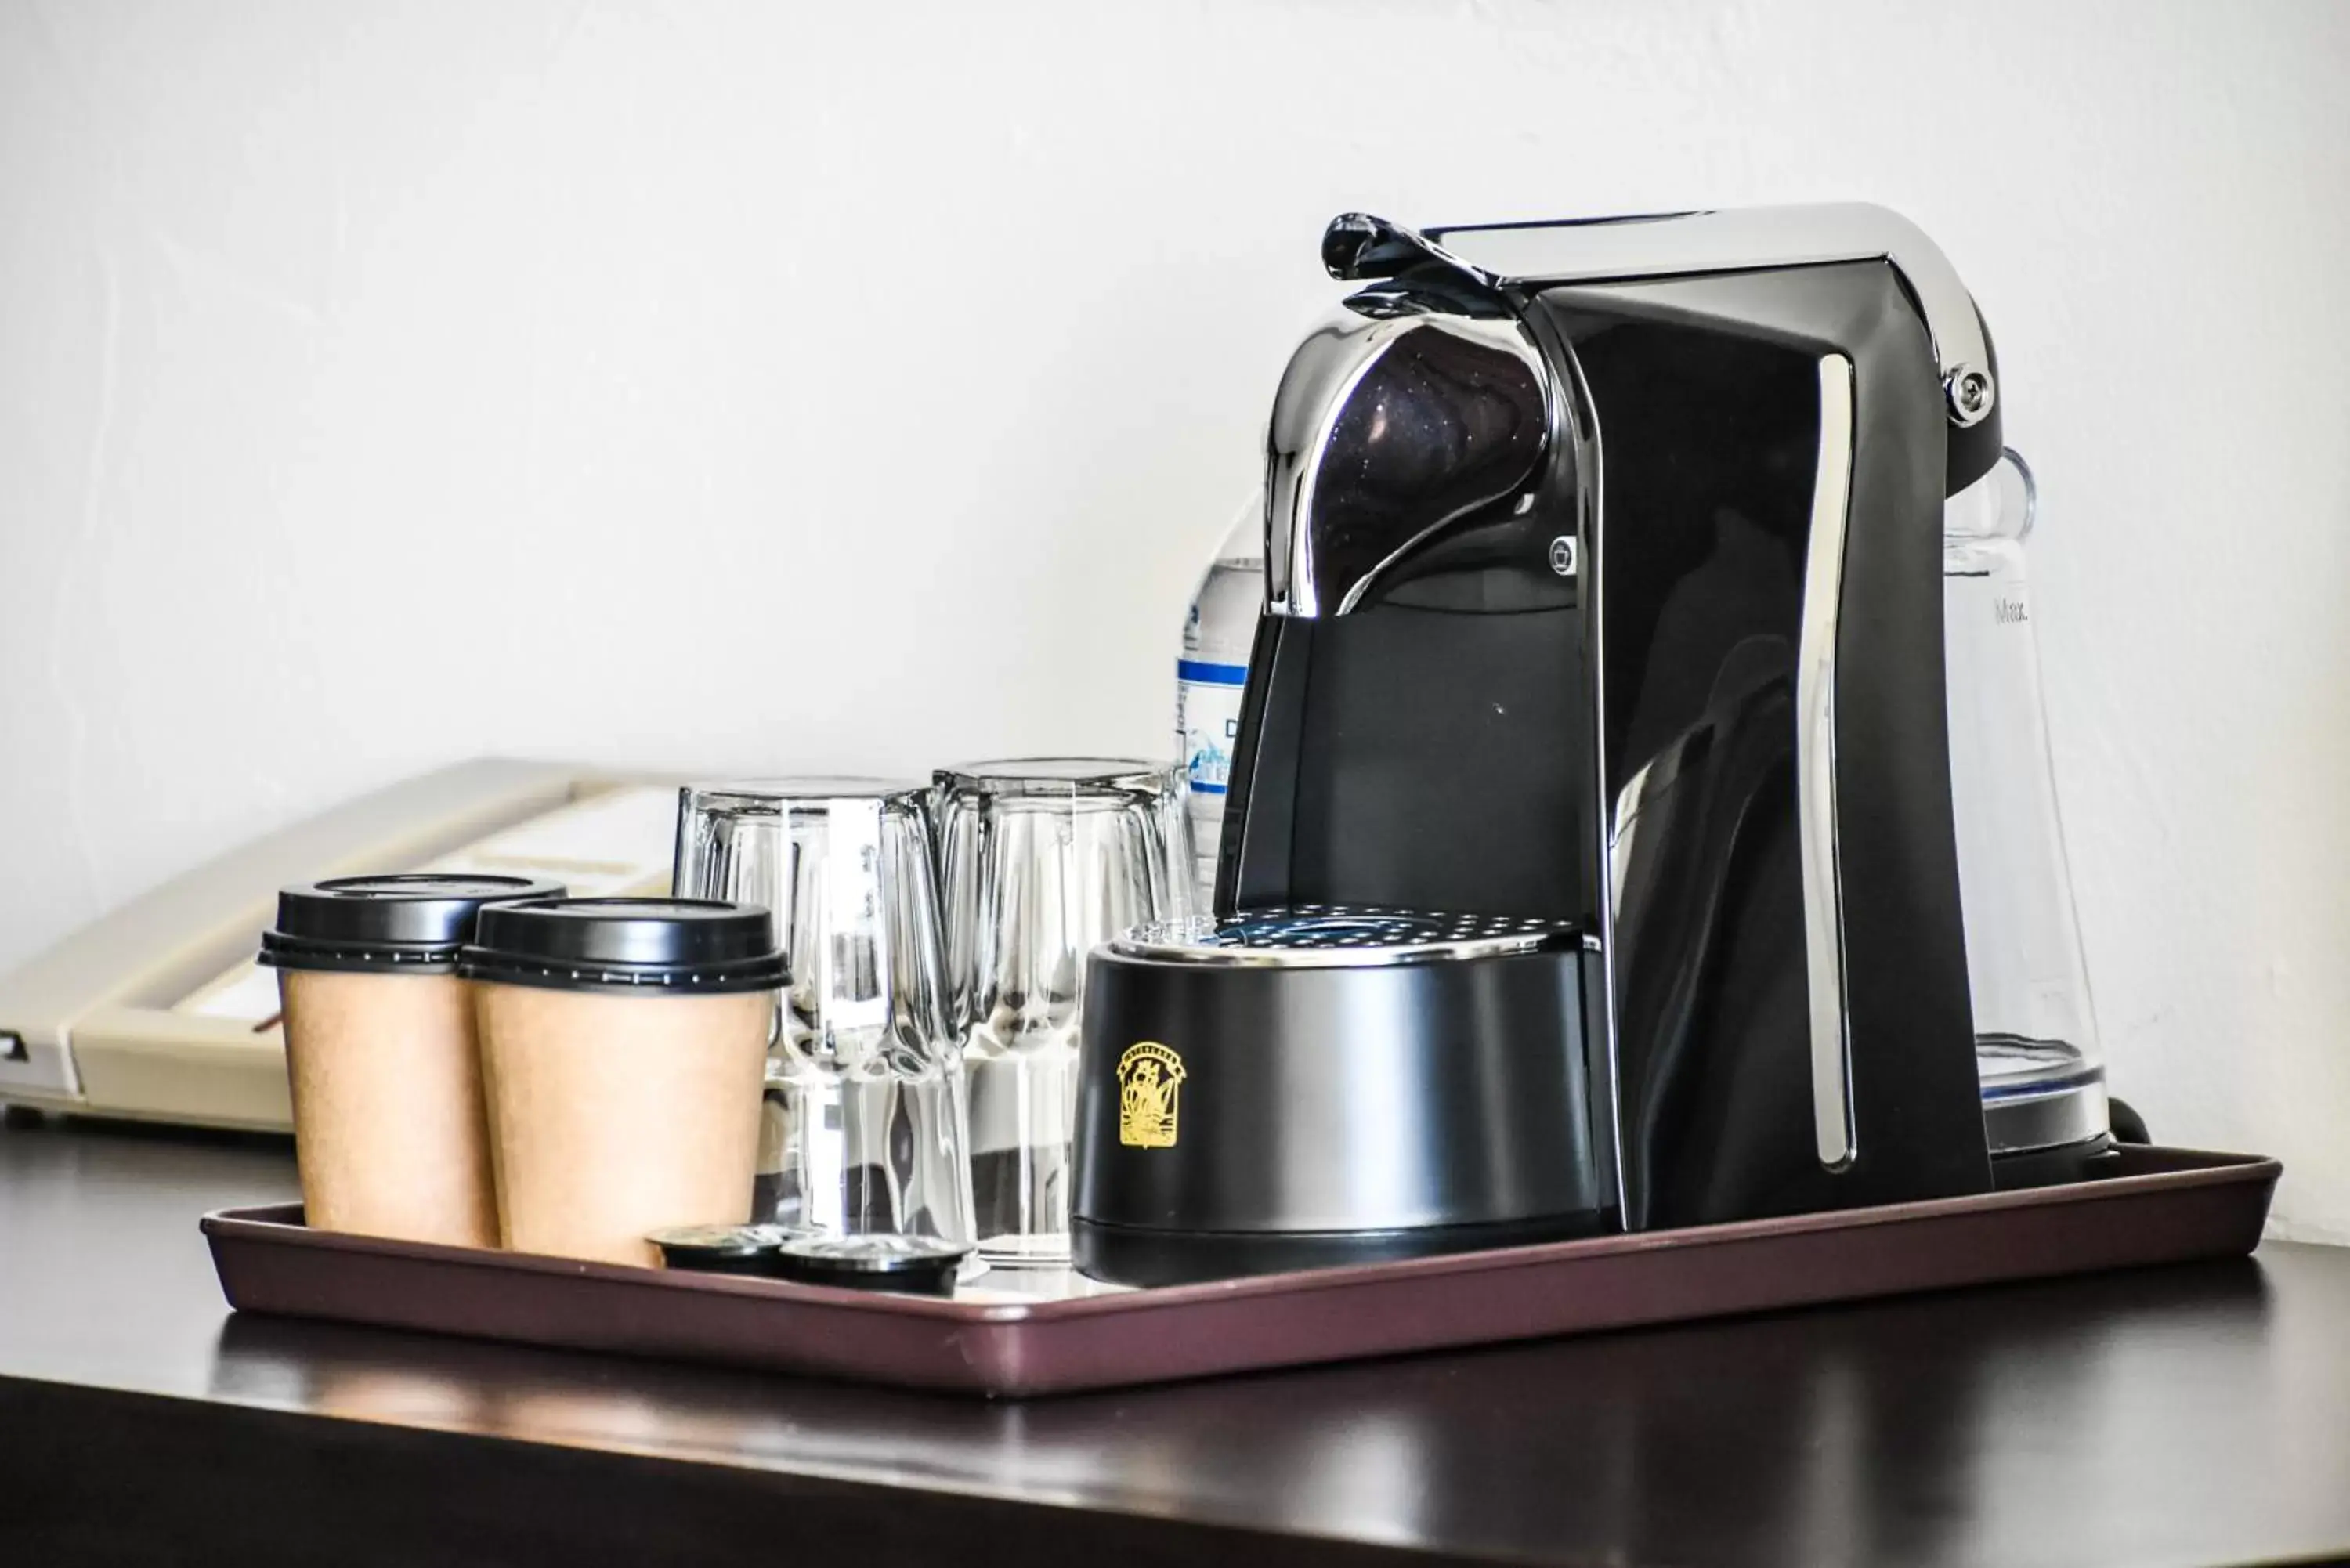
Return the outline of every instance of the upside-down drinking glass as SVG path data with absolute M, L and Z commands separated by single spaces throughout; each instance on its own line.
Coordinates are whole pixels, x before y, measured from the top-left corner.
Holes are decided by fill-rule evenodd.
M 969 1245 L 973 1241 L 962 1055 L 947 1016 L 929 800 L 920 785 L 865 779 L 789 779 L 689 787 L 681 791 L 674 885 L 681 895 L 767 904 L 790 966 L 768 1064 L 754 1220 L 836 1234 L 902 1233 Z
M 1133 926 L 1190 914 L 1191 859 L 1179 768 L 1130 760 L 1057 758 L 981 763 L 940 772 L 936 777 L 947 929 L 950 1017 L 961 1039 L 971 1085 L 972 1170 L 979 1250 L 994 1262 L 1066 1262 L 1076 1062 L 1087 959 L 1092 949 Z

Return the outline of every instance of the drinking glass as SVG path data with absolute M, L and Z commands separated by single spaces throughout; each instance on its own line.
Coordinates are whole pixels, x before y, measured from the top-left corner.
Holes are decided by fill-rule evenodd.
M 674 881 L 679 895 L 765 904 L 774 913 L 789 966 L 767 1066 L 754 1219 L 831 1234 L 899 1233 L 970 1245 L 973 1240 L 962 1055 L 946 1012 L 929 798 L 919 784 L 884 780 L 809 778 L 687 787 L 681 791 Z
M 950 1015 L 970 1077 L 972 1175 L 980 1255 L 997 1262 L 1059 1263 L 1068 1261 L 1072 1133 L 1086 961 L 1092 948 L 1139 924 L 1191 914 L 1191 853 L 1179 768 L 1121 759 L 1055 758 L 987 762 L 939 772 L 934 787 L 941 842 Z

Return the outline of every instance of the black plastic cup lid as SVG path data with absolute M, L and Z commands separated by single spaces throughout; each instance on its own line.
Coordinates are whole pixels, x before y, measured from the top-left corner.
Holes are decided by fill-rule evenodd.
M 484 908 L 473 940 L 459 953 L 458 972 L 467 978 L 556 989 L 720 993 L 778 989 L 786 980 L 786 966 L 769 912 L 762 906 L 687 898 L 554 898 Z
M 331 878 L 281 889 L 276 927 L 263 934 L 259 963 L 286 969 L 446 972 L 453 966 L 461 947 L 473 937 L 480 909 L 496 900 L 560 898 L 566 890 L 559 883 L 508 876 L 417 873 Z
M 942 1293 L 951 1286 L 956 1271 L 972 1249 L 932 1239 L 892 1233 L 847 1234 L 792 1234 L 783 1239 L 767 1262 L 773 1275 L 799 1282 L 857 1289 Z

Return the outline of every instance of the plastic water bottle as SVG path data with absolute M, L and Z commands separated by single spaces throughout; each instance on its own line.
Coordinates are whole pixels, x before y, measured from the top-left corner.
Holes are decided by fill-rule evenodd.
M 1263 503 L 1261 495 L 1239 514 L 1199 585 L 1185 619 L 1177 670 L 1176 726 L 1179 754 L 1188 773 L 1187 809 L 1194 850 L 1197 906 L 1203 912 L 1211 908 L 1222 820 L 1248 665 L 1263 595 Z

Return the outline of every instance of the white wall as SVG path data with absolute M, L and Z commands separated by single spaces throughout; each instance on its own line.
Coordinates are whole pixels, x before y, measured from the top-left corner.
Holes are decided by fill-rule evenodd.
M 2281 1153 L 2286 1229 L 2350 1240 L 2350 8 L 2319 4 L 1032 4 L 76 3 L 0 0 L 0 965 L 233 842 L 404 774 L 485 751 L 716 769 L 920 766 L 974 753 L 1164 745 L 1172 640 L 1194 569 L 1250 485 L 1272 383 L 1302 324 L 1336 295 L 1315 262 L 1321 223 L 1355 206 L 1427 223 L 1840 197 L 1892 203 L 1941 240 L 1998 331 L 2010 432 L 2043 477 L 2039 619 L 2084 921 L 2116 1081 L 2167 1140 Z

